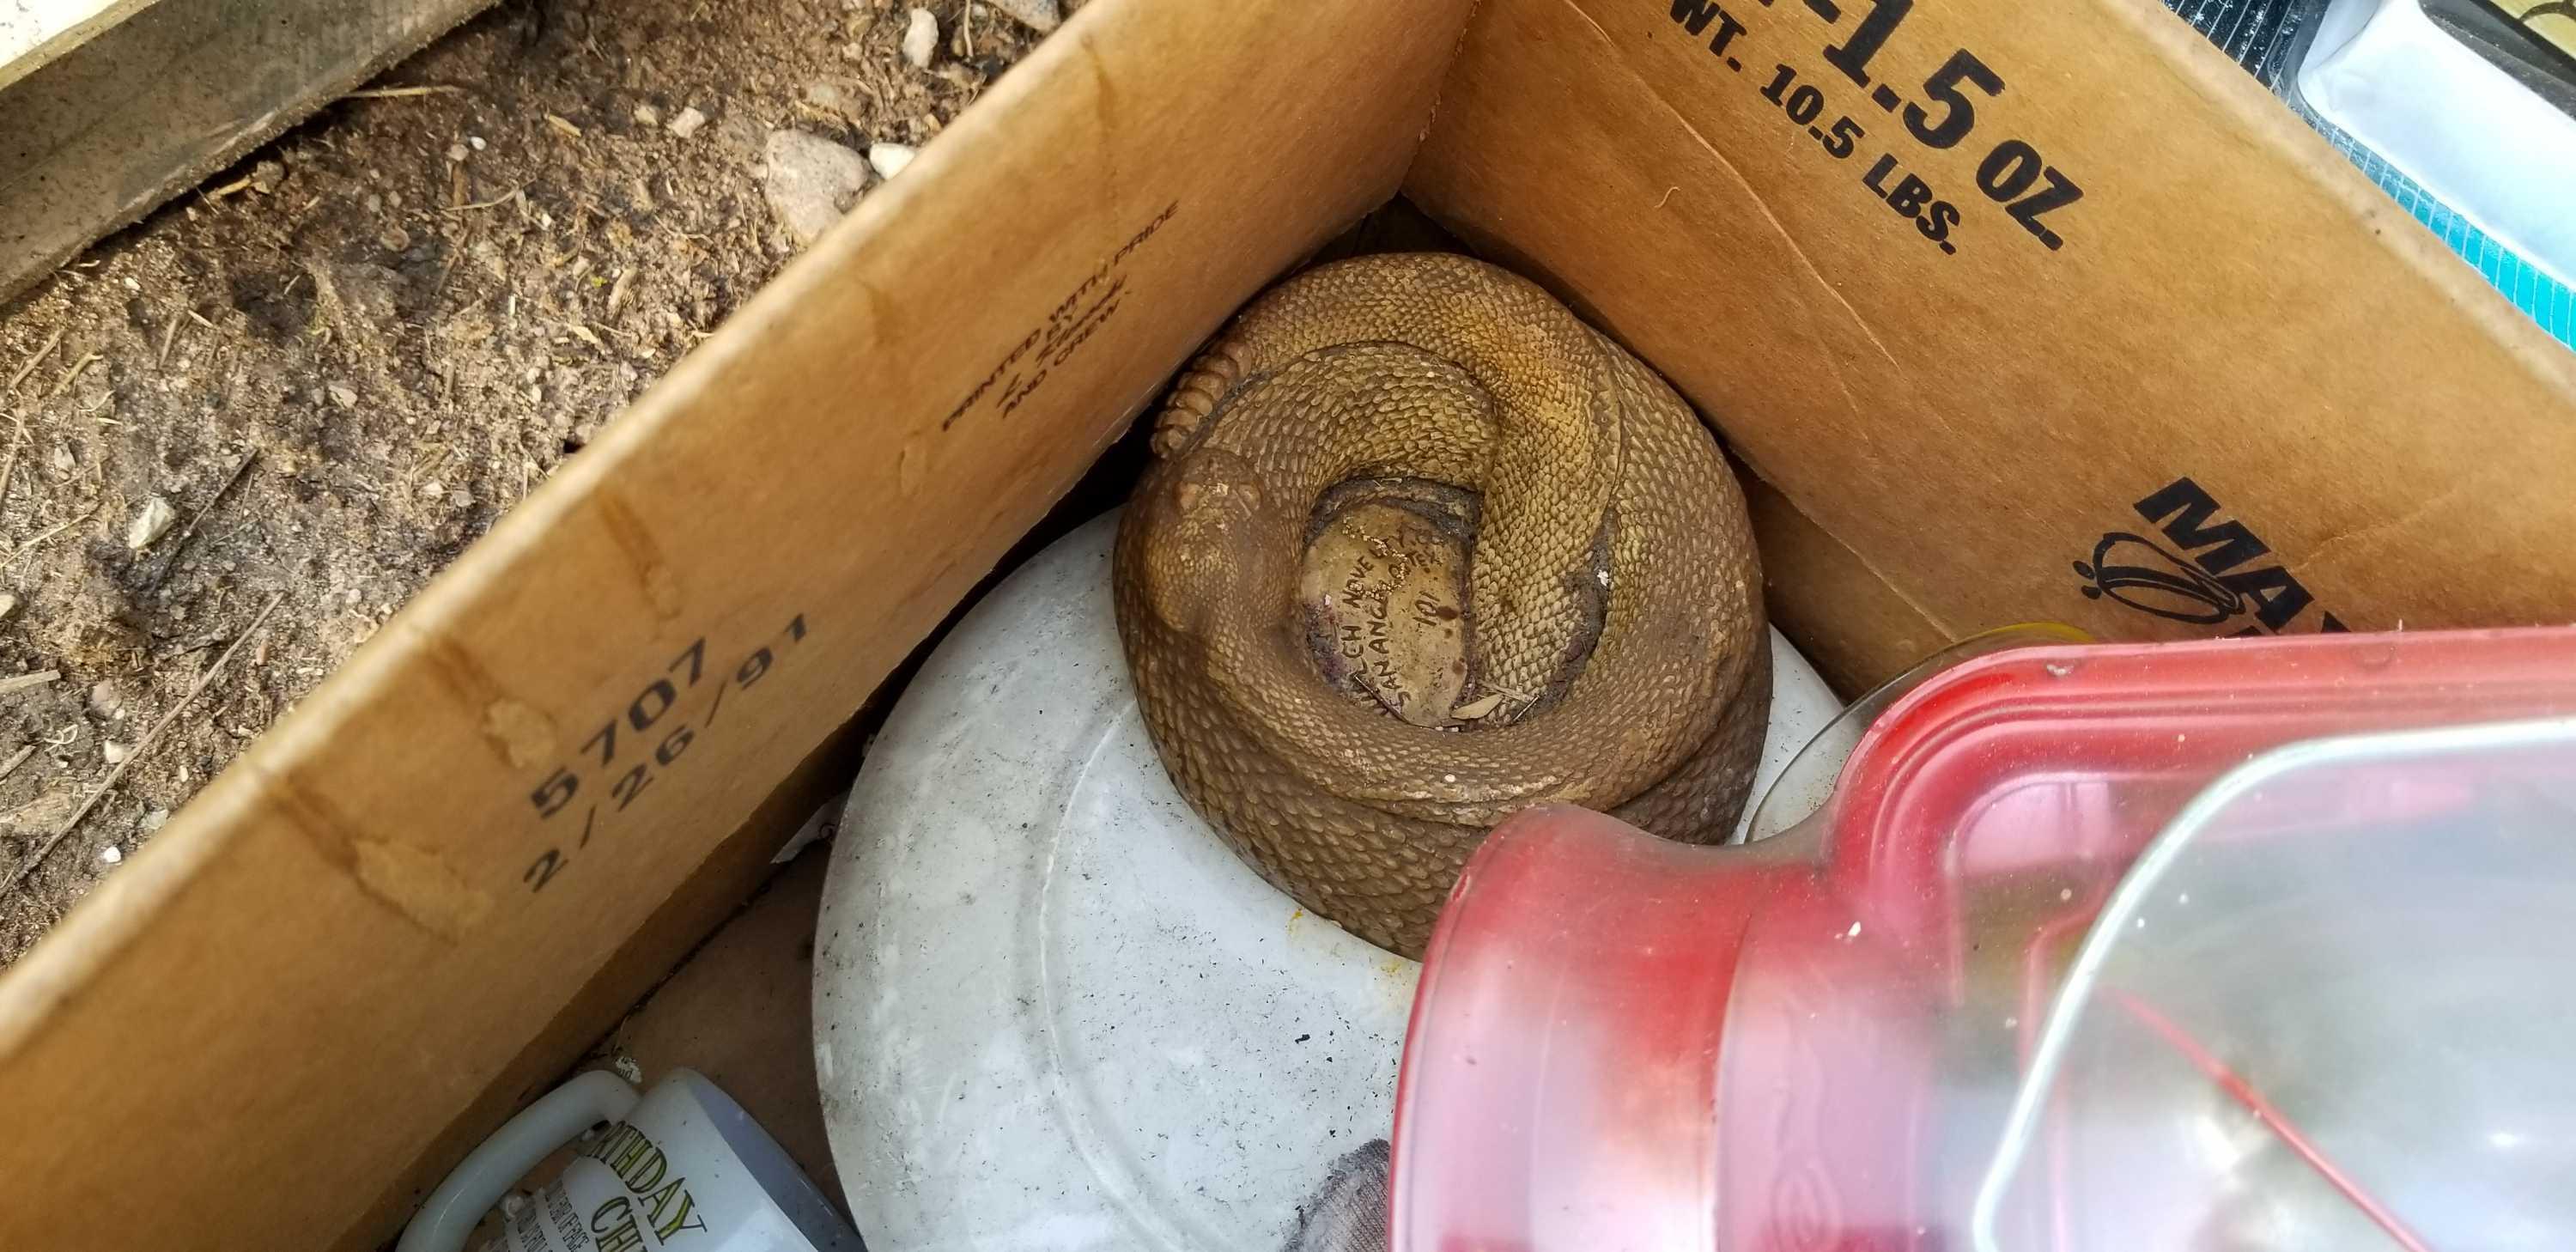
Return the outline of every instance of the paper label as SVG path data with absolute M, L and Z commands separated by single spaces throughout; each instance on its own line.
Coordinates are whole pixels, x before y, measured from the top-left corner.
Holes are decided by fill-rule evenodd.
M 1317 658 L 1328 680 L 1374 700 L 1410 724 L 1432 726 L 1450 722 L 1467 677 L 1467 629 L 1461 592 L 1468 555 L 1464 542 L 1421 514 L 1398 504 L 1357 503 L 1337 513 L 1309 545 L 1301 585 Z

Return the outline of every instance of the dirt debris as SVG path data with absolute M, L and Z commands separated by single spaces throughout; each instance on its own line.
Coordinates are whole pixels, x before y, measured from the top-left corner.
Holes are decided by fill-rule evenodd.
M 0 793 L 0 883 L 59 836 L 60 846 L 0 902 L 0 964 L 14 959 L 242 748 L 373 633 L 392 612 L 789 261 L 800 240 L 769 208 L 763 180 L 768 135 L 789 129 L 851 153 L 926 142 L 1032 47 L 1047 4 L 928 0 L 933 32 L 972 33 L 972 50 L 917 69 L 902 44 L 920 20 L 891 0 L 790 0 L 747 6 L 692 0 L 510 0 L 0 308 L 0 599 Z

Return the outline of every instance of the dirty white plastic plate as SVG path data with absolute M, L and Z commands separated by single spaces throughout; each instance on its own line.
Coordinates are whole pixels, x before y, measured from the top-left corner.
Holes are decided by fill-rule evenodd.
M 967 1248 L 996 1252 L 1105 1248 L 1235 1252 L 1282 1247 L 1336 1159 L 1386 1134 L 1417 967 L 1302 911 L 1238 860 L 1183 802 L 1158 762 L 1134 704 L 1107 590 L 1115 514 L 1092 522 L 1026 564 L 973 610 L 915 677 L 872 749 L 849 802 L 821 910 L 816 967 L 816 1061 L 833 1152 L 860 1231 L 875 1252 Z M 1774 633 L 1775 707 L 1756 795 L 1839 707 L 1814 671 Z

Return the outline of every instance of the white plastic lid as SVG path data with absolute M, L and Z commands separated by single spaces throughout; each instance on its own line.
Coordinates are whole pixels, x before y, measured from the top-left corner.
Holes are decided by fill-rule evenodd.
M 1389 1135 L 1397 1068 L 1419 968 L 1304 912 L 1234 856 L 1174 790 L 1142 726 L 1114 623 L 1108 582 L 1114 514 L 1051 546 L 994 589 L 926 662 L 871 748 L 836 847 L 818 933 L 815 1053 L 832 1148 L 858 1226 L 872 1248 L 1048 1252 L 1087 1248 L 1219 1252 L 1282 1246 L 1344 1158 Z M 1839 708 L 1820 679 L 1775 632 L 1773 724 L 1755 794 Z

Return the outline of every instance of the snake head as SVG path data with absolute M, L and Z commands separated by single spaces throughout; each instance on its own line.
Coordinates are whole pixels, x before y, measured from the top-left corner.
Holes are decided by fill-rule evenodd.
M 1266 556 L 1266 545 L 1255 537 L 1270 530 L 1265 506 L 1271 501 L 1249 461 L 1223 448 L 1201 447 L 1155 473 L 1132 507 L 1142 514 L 1129 522 L 1141 528 L 1137 582 L 1154 614 L 1172 630 L 1195 635 L 1215 608 L 1249 584 L 1250 564 Z

